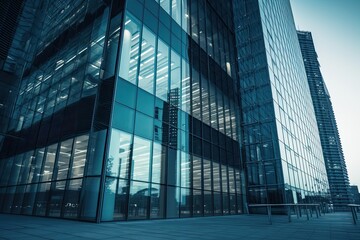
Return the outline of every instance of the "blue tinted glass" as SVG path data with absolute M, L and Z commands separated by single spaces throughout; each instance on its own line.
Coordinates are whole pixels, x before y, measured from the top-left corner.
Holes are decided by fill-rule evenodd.
M 127 1 L 127 9 L 138 18 L 141 19 L 143 14 L 143 6 L 136 0 L 130 0 L 132 1 Z
M 117 103 L 115 103 L 113 118 L 113 127 L 126 131 L 131 133 L 133 131 L 134 121 L 134 114 L 135 116 L 134 110 Z
M 116 100 L 118 102 L 128 106 L 132 108 L 135 108 L 136 96 L 136 87 L 132 84 L 129 83 L 129 82 L 119 79 L 117 83 Z
M 136 117 L 135 129 L 135 133 L 136 135 L 144 137 L 148 139 L 152 139 L 153 131 L 153 119 L 141 113 L 137 112 Z
M 139 88 L 138 95 L 137 106 L 137 110 L 142 112 L 148 115 L 153 117 L 154 115 L 154 99 L 153 95 L 150 94 L 140 89 Z

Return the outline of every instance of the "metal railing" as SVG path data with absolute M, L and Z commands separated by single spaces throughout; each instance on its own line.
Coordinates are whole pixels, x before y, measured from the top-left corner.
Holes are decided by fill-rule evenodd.
M 348 204 L 347 206 L 349 207 L 352 213 L 353 221 L 354 224 L 357 224 L 358 216 L 357 217 L 357 212 L 360 208 L 360 205 L 356 204 Z
M 320 204 L 249 204 L 248 207 L 266 207 L 268 216 L 269 224 L 272 224 L 272 210 L 271 212 L 272 207 L 286 207 L 287 209 L 288 221 L 291 222 L 291 213 L 292 207 L 295 211 L 298 218 L 302 216 L 302 209 L 306 210 L 307 221 L 313 214 L 313 210 L 315 210 L 316 217 L 319 218 L 320 215 L 321 217 L 321 208 Z

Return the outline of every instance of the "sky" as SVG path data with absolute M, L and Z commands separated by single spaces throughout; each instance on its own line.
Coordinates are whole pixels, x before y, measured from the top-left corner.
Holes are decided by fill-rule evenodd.
M 298 30 L 308 31 L 312 32 L 315 47 L 321 67 L 322 74 L 330 94 L 339 131 L 351 185 L 357 185 L 360 187 L 360 78 L 360 0 L 290 0 L 292 7 L 295 23 Z

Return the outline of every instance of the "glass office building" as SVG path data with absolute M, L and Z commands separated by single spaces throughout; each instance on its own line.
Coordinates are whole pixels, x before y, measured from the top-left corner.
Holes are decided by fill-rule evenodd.
M 34 3 L 26 3 L 21 0 L 17 0 L 13 1 L 5 1 L 1 2 L 0 13 L 0 147 L 8 126 L 11 120 L 11 113 L 14 107 L 19 87 L 19 81 L 18 70 L 22 68 L 24 64 L 24 57 L 20 54 L 23 52 L 19 50 L 25 43 L 23 38 L 24 28 L 27 22 L 31 22 L 31 17 L 28 13 Z M 23 12 L 25 14 L 19 14 Z
M 21 74 L 21 84 L 13 115 L 13 120 L 7 130 L 7 135 L 12 135 L 3 139 L 0 154 L 0 212 L 76 219 L 96 222 L 141 219 L 176 218 L 232 214 L 242 213 L 243 209 L 244 179 L 240 154 L 239 85 L 237 69 L 232 9 L 232 1 L 200 0 L 132 0 L 52 1 L 40 1 L 33 23 L 29 28 L 29 48 L 23 50 L 31 58 Z
M 235 0 L 234 5 L 236 34 L 241 90 L 243 145 L 243 151 L 246 168 L 248 201 L 252 203 L 286 203 L 319 202 L 325 201 L 329 193 L 329 188 L 316 119 L 309 89 L 289 0 L 280 1 L 274 0 Z
M 351 196 L 349 180 L 345 161 L 334 112 L 331 101 L 330 96 L 320 70 L 320 66 L 314 44 L 311 32 L 301 31 L 297 32 L 308 81 L 317 121 L 320 136 L 330 189 L 331 199 L 334 205 L 335 210 L 348 210 L 347 204 L 351 204 Z

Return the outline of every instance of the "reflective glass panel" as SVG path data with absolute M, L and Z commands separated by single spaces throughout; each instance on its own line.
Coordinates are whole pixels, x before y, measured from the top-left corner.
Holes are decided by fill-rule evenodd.
M 169 46 L 162 41 L 162 40 L 158 39 L 157 60 L 156 84 L 156 96 L 160 98 L 165 101 L 168 101 L 167 96 L 169 85 L 168 87 L 169 71 Z
M 118 130 L 113 128 L 112 133 L 109 153 L 109 157 L 107 162 L 106 173 L 109 176 L 119 177 L 124 178 L 128 178 L 129 170 L 129 164 L 132 148 L 132 135 Z
M 78 136 L 75 140 L 74 149 L 73 163 L 72 167 L 71 178 L 73 178 L 82 177 L 84 173 L 84 169 L 86 160 L 87 151 L 88 143 L 88 139 L 89 139 L 88 135 L 84 135 L 79 137 Z
M 48 147 L 47 150 L 46 156 L 44 160 L 45 161 L 42 172 L 42 176 L 41 181 L 48 181 L 52 179 L 54 165 L 57 148 L 58 144 L 55 144 Z
M 127 13 L 125 21 L 125 28 L 123 34 L 123 42 L 121 48 L 120 62 L 119 71 L 119 76 L 128 81 L 136 85 L 136 80 L 138 65 L 139 52 L 140 44 L 140 39 L 141 23 L 134 17 L 131 14 Z
M 150 195 L 149 190 L 149 183 L 131 181 L 130 184 L 130 196 L 129 200 L 128 217 L 130 219 L 143 219 L 147 218 L 148 208 L 148 204 Z
M 63 179 L 67 178 L 69 167 L 70 158 L 72 153 L 72 151 L 73 139 L 69 139 L 69 140 L 62 142 L 60 146 L 58 161 L 57 165 L 58 171 L 57 176 L 57 180 Z
M 150 159 L 151 153 L 151 142 L 142 138 L 134 136 L 134 148 L 133 153 L 132 166 L 131 179 L 136 180 L 144 181 L 148 182 L 149 180 Z
M 140 59 L 140 66 L 139 81 L 138 86 L 146 91 L 147 91 L 153 94 L 154 85 L 155 61 L 155 46 L 156 46 L 155 42 L 156 38 L 154 34 L 146 27 L 144 26 L 143 28 L 142 39 Z

